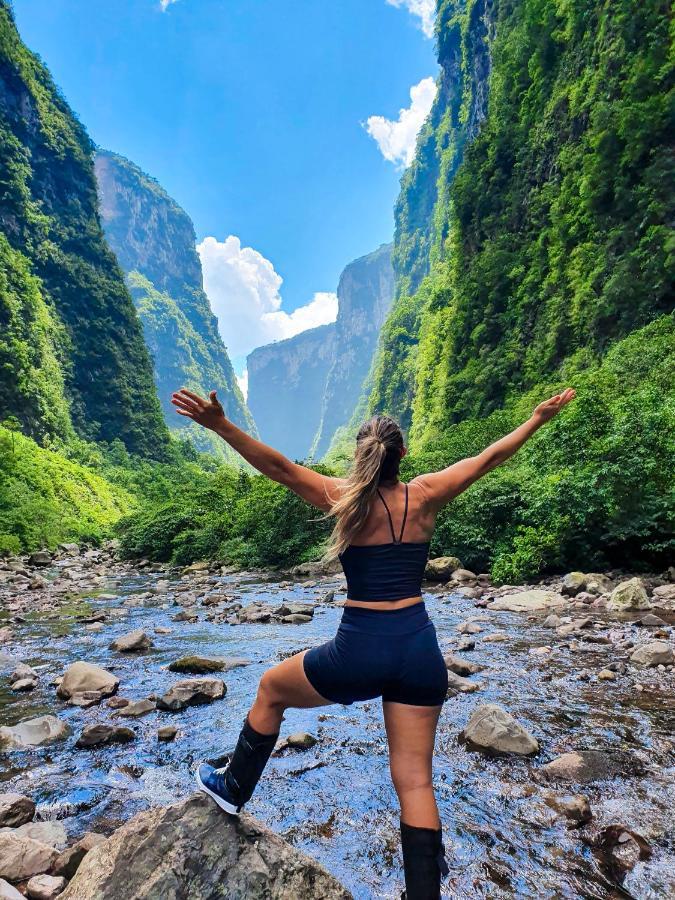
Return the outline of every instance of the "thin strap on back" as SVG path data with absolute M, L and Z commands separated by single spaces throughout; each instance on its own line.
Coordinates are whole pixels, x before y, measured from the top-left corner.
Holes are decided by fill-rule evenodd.
M 407 518 L 408 506 L 408 485 L 405 483 L 405 501 L 404 514 L 399 539 L 397 541 L 396 537 L 392 517 L 388 506 L 378 487 L 377 493 L 383 504 L 387 513 L 393 542 L 396 544 L 402 542 L 403 535 Z

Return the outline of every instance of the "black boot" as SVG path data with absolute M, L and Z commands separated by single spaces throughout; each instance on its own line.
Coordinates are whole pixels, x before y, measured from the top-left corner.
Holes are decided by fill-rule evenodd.
M 410 826 L 401 821 L 400 826 L 406 890 L 402 896 L 407 900 L 439 900 L 441 875 L 448 876 L 449 870 L 445 858 L 441 829 L 435 829 Z
M 197 782 L 201 790 L 208 794 L 227 812 L 236 814 L 251 797 L 277 741 L 279 734 L 263 735 L 253 729 L 246 718 L 235 748 L 228 765 L 222 769 L 216 769 L 205 764 L 199 766 L 196 773 Z

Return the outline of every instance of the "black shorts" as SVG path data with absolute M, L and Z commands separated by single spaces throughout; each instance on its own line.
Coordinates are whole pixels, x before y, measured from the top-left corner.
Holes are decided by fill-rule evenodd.
M 305 674 L 316 691 L 330 702 L 345 704 L 382 697 L 383 701 L 423 706 L 441 706 L 446 697 L 448 682 L 447 670 L 437 642 L 436 632 L 422 601 L 411 606 L 391 611 L 384 611 L 348 606 L 344 608 L 340 625 L 334 639 L 306 652 L 303 661 Z

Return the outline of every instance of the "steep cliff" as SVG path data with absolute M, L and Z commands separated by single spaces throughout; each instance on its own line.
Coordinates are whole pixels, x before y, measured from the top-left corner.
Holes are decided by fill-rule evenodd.
M 263 440 L 293 459 L 302 460 L 308 457 L 320 418 L 325 385 L 335 357 L 336 345 L 335 327 L 332 323 L 305 331 L 291 338 L 255 349 L 247 358 L 248 380 L 248 404 Z
M 168 439 L 153 384 L 151 364 L 138 318 L 116 261 L 106 243 L 99 221 L 91 142 L 37 57 L 24 46 L 17 32 L 9 4 L 0 0 L 0 418 L 17 417 L 25 433 L 40 440 L 53 437 L 69 438 L 73 428 L 85 438 L 109 441 L 120 438 L 132 452 L 155 457 L 164 456 Z
M 390 245 L 382 245 L 379 249 L 349 264 L 342 273 L 338 287 L 338 315 L 335 323 L 304 332 L 292 338 L 257 349 L 248 357 L 249 405 L 263 438 L 284 452 L 298 459 L 321 459 L 326 453 L 337 430 L 349 422 L 363 389 L 364 380 L 369 370 L 381 327 L 391 305 L 394 287 Z
M 203 287 L 201 265 L 196 251 L 194 227 L 189 217 L 156 181 L 126 159 L 110 152 L 98 151 L 95 163 L 101 202 L 101 214 L 108 241 L 127 275 L 127 281 L 142 323 L 146 342 L 154 359 L 155 380 L 163 411 L 170 427 L 188 435 L 199 448 L 234 458 L 225 443 L 176 414 L 170 404 L 171 392 L 183 385 L 201 393 L 216 389 L 227 416 L 236 424 L 254 434 L 255 427 L 247 409 Z

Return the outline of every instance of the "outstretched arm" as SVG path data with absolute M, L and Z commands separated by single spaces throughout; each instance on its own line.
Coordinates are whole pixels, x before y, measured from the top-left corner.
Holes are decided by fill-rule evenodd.
M 217 398 L 215 391 L 211 391 L 207 400 L 188 390 L 184 388 L 173 394 L 171 402 L 176 408 L 176 413 L 190 418 L 197 423 L 219 435 L 256 469 L 269 478 L 288 487 L 309 503 L 325 511 L 330 510 L 330 499 L 336 500 L 342 480 L 322 475 L 305 466 L 293 462 L 276 450 L 244 432 L 225 417 L 223 409 Z
M 509 434 L 492 444 L 476 456 L 462 460 L 438 472 L 421 475 L 414 479 L 423 489 L 431 505 L 438 509 L 465 490 L 476 481 L 514 455 L 521 446 L 544 424 L 554 417 L 568 403 L 575 397 L 575 390 L 567 389 L 561 393 L 539 404 L 529 419 Z

